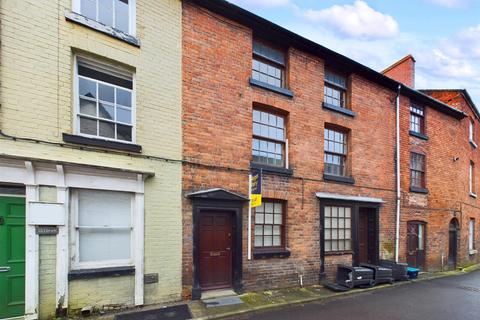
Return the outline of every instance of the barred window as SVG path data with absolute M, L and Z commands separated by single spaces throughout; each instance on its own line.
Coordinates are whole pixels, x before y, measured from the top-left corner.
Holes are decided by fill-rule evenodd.
M 332 105 L 337 107 L 346 108 L 347 79 L 343 76 L 327 70 L 325 72 L 324 97 L 324 102 L 327 104 Z
M 334 175 L 339 176 L 346 176 L 346 167 L 347 145 L 347 134 L 342 132 L 330 129 L 325 128 L 324 135 L 324 170 L 326 174 Z
M 420 106 L 414 105 L 412 104 L 410 107 L 410 130 L 417 133 L 424 134 L 425 132 L 424 108 Z
M 278 167 L 285 167 L 285 122 L 283 117 L 263 111 L 257 110 L 253 110 L 253 144 L 252 148 L 253 158 L 253 162 Z
M 284 247 L 283 239 L 284 231 L 284 202 L 279 202 L 265 201 L 260 207 L 255 208 L 255 220 L 254 243 L 255 248 Z
M 286 62 L 285 53 L 277 49 L 256 40 L 253 43 L 253 55 L 252 78 L 256 80 L 273 86 L 282 88 L 285 87 L 284 75 Z
M 411 185 L 412 187 L 425 188 L 425 156 L 421 154 L 415 153 L 411 153 L 410 162 L 410 167 Z
M 352 211 L 351 207 L 324 206 L 324 248 L 325 252 L 329 252 L 348 251 L 352 249 L 352 244 L 351 225 L 352 217 L 351 213 Z

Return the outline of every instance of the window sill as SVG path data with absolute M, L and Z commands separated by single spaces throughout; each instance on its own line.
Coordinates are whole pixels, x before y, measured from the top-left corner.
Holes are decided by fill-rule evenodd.
M 478 250 L 470 250 L 469 253 L 469 255 L 474 255 L 478 253 Z
M 355 179 L 351 177 L 341 176 L 337 176 L 326 174 L 325 175 L 324 173 L 323 178 L 326 181 L 337 182 L 347 184 L 355 184 Z
M 276 93 L 281 94 L 290 98 L 293 98 L 293 92 L 290 91 L 290 90 L 283 88 L 276 87 L 266 83 L 250 78 L 249 81 L 250 85 L 262 88 Z
M 326 109 L 336 112 L 340 113 L 347 116 L 354 117 L 356 116 L 356 113 L 346 108 L 339 107 L 323 102 L 323 108 Z
M 91 279 L 96 278 L 113 277 L 117 277 L 131 275 L 135 275 L 135 269 L 132 265 L 127 267 L 122 267 L 100 268 L 93 269 L 77 270 L 71 270 L 68 275 L 68 279 L 70 280 Z
M 353 254 L 353 251 L 347 250 L 348 251 L 343 251 L 329 252 L 325 252 L 324 255 L 327 256 L 334 256 L 345 255 L 349 255 Z
M 424 188 L 417 187 L 411 186 L 410 187 L 410 192 L 425 194 L 428 194 L 429 193 L 428 189 Z
M 291 251 L 287 249 L 279 249 L 281 250 L 276 250 L 266 251 L 268 250 L 254 252 L 253 255 L 254 259 L 261 259 L 280 258 L 286 258 L 290 257 L 291 253 Z
M 75 135 L 71 135 L 63 132 L 63 141 L 69 143 L 83 145 L 112 149 L 123 151 L 126 151 L 134 153 L 142 153 L 142 148 L 140 145 L 111 141 L 101 139 L 91 138 Z
M 107 26 L 95 20 L 86 17 L 82 15 L 75 12 L 66 11 L 65 16 L 66 20 L 85 26 L 91 29 L 95 30 L 112 37 L 120 40 L 137 47 L 140 47 L 140 40 L 133 36 L 110 26 Z
M 470 191 L 469 196 L 476 199 L 477 198 L 477 194 L 472 192 L 471 193 Z
M 476 143 L 474 141 L 470 140 L 469 139 L 469 143 L 470 143 L 472 147 L 476 149 L 478 147 Z
M 276 167 L 260 164 L 251 162 L 250 165 L 251 170 L 252 169 L 256 169 L 264 171 L 262 172 L 277 174 L 291 176 L 293 175 L 293 170 L 291 169 Z
M 429 140 L 428 136 L 417 132 L 411 131 L 409 131 L 409 134 L 412 136 L 419 138 L 423 140 Z

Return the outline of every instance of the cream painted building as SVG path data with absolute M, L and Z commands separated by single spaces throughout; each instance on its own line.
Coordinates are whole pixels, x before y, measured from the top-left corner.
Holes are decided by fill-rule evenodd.
M 182 248 L 181 186 L 181 1 L 174 0 L 1 0 L 0 5 L 1 26 L 0 71 L 0 294 L 0 318 L 46 319 L 65 312 L 75 313 L 85 307 L 93 307 L 97 310 L 120 308 L 181 300 L 181 256 Z

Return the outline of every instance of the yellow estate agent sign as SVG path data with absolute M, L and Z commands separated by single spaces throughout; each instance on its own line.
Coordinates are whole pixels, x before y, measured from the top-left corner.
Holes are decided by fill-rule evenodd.
M 255 170 L 257 171 L 252 171 L 251 178 L 251 192 L 250 196 L 251 204 L 250 202 L 251 208 L 255 208 L 261 206 L 262 202 L 262 174 L 261 170 Z

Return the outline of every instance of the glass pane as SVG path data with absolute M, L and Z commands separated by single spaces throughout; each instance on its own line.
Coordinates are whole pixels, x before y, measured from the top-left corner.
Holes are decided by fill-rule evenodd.
M 269 213 L 273 213 L 274 212 L 273 210 L 274 206 L 273 208 L 273 203 L 269 202 L 271 203 L 265 203 L 265 212 Z
M 328 252 L 331 251 L 331 241 L 327 241 L 327 239 L 324 244 L 324 248 L 325 246 L 324 250 Z
M 280 214 L 275 214 L 274 217 L 274 224 L 281 225 L 283 221 L 282 220 L 282 215 Z
M 88 18 L 95 20 L 96 20 L 96 0 L 81 0 L 80 4 L 80 8 L 81 14 Z
M 273 214 L 265 214 L 265 224 L 273 224 Z
M 120 122 L 131 124 L 132 122 L 132 113 L 130 109 L 126 109 L 120 108 L 117 107 L 117 121 Z
M 131 226 L 132 204 L 132 194 L 123 192 L 115 192 L 96 190 L 80 190 L 78 193 L 78 213 L 79 211 L 78 222 L 79 226 L 108 226 L 127 227 Z
M 345 217 L 351 217 L 351 209 L 352 208 L 349 207 L 345 208 Z
M 96 92 L 96 82 L 82 78 L 79 78 L 79 94 L 82 96 L 88 97 L 94 99 L 96 99 L 97 96 Z
M 111 120 L 115 120 L 115 111 L 113 106 L 103 103 L 99 103 L 99 117 L 102 118 Z
M 115 0 L 115 27 L 120 30 L 127 33 L 129 32 L 129 11 L 128 0 Z
M 275 203 L 274 205 L 274 209 L 275 213 L 282 213 L 283 209 L 283 207 L 282 203 Z
M 338 242 L 336 241 L 332 241 L 332 251 L 338 251 Z
M 276 235 L 281 235 L 281 230 L 280 226 L 274 226 L 273 229 L 273 234 Z
M 272 235 L 273 229 L 272 231 L 272 226 L 264 226 L 264 235 Z
M 270 246 L 274 245 L 272 243 L 272 237 L 264 237 L 264 246 Z
M 117 127 L 117 139 L 120 140 L 128 141 L 132 141 L 132 127 L 118 124 Z
M 131 230 L 112 230 L 106 229 L 100 230 L 81 230 L 79 232 L 79 258 L 80 262 L 104 261 L 108 260 L 131 259 Z
M 259 226 L 257 225 L 255 226 L 255 230 L 254 232 L 255 236 L 259 235 L 263 235 L 263 226 Z
M 324 235 L 325 239 L 329 240 L 330 238 L 331 240 L 331 229 L 326 229 L 325 232 L 325 237 Z
M 114 99 L 114 87 L 98 83 L 99 97 L 99 99 L 103 101 L 109 102 L 113 104 L 115 102 Z
M 260 111 L 257 110 L 253 110 L 253 121 L 256 122 L 260 122 Z
M 273 239 L 273 246 L 281 246 L 281 237 L 279 236 L 274 236 Z
M 264 222 L 264 215 L 259 213 L 256 213 L 255 218 L 255 223 L 259 224 L 263 224 Z
M 117 100 L 116 103 L 121 105 L 124 106 L 131 107 L 132 103 L 132 95 L 130 91 L 125 90 L 117 88 L 116 90 L 117 98 L 116 96 Z
M 331 207 L 325 207 L 325 215 L 326 217 L 330 217 L 331 215 Z
M 98 16 L 98 21 L 108 26 L 113 26 L 113 0 L 98 0 L 98 11 L 99 9 Z
M 345 250 L 351 250 L 351 242 L 352 241 L 349 240 L 345 241 Z
M 254 242 L 254 246 L 257 247 L 262 247 L 263 245 L 263 237 L 259 236 L 255 236 Z
M 93 135 L 97 135 L 97 120 L 94 120 L 80 117 L 80 133 L 85 134 Z
M 113 123 L 101 121 L 99 123 L 99 136 L 115 139 L 115 124 Z
M 80 99 L 80 113 L 83 114 L 87 115 L 96 116 L 96 103 L 97 102 L 88 100 L 82 99 Z

